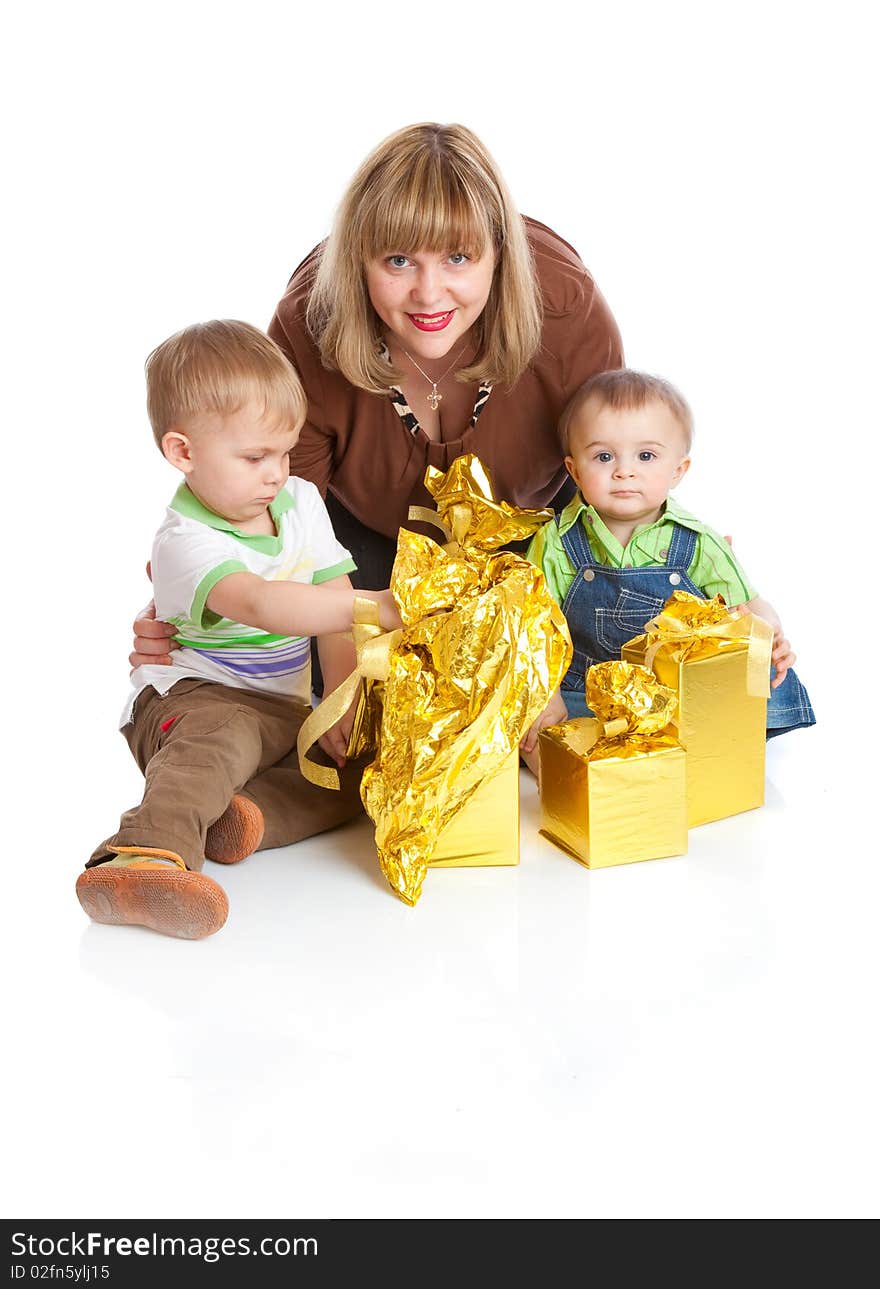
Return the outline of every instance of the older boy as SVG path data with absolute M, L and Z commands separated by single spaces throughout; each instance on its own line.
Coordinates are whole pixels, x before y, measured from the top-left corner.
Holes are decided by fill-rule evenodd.
M 246 323 L 219 320 L 187 328 L 160 345 L 147 360 L 148 410 L 156 441 L 165 456 L 184 476 L 153 544 L 152 573 L 158 612 L 177 626 L 179 644 L 169 666 L 141 666 L 132 673 L 133 688 L 121 719 L 122 730 L 146 779 L 143 803 L 123 816 L 118 830 L 96 849 L 76 884 L 81 906 L 96 922 L 142 925 L 176 937 L 198 939 L 222 927 L 229 907 L 221 886 L 200 872 L 206 855 L 223 863 L 237 862 L 262 844 L 281 844 L 264 836 L 258 797 L 246 785 L 266 778 L 294 749 L 299 728 L 310 710 L 310 636 L 317 636 L 321 661 L 331 686 L 352 669 L 353 645 L 341 634 L 351 626 L 355 594 L 347 574 L 356 566 L 334 536 L 323 502 L 312 484 L 289 476 L 289 459 L 305 417 L 306 403 L 298 377 L 273 341 Z M 356 777 L 352 772 L 339 795 L 314 787 L 286 764 L 285 790 L 296 793 L 300 819 L 293 842 L 351 818 L 359 809 Z M 385 627 L 400 625 L 389 591 L 357 593 L 377 600 Z
M 681 394 L 665 380 L 626 369 L 599 373 L 578 390 L 561 417 L 559 431 L 566 466 L 580 491 L 559 516 L 539 530 L 528 549 L 529 558 L 542 568 L 551 592 L 564 610 L 574 642 L 574 657 L 560 691 L 529 732 L 522 749 L 527 761 L 533 760 L 539 728 L 548 723 L 586 714 L 585 675 L 592 663 L 619 657 L 622 645 L 639 633 L 676 588 L 707 597 L 721 594 L 728 605 L 741 606 L 766 619 L 774 628 L 772 659 L 775 670 L 768 707 L 768 736 L 816 722 L 807 694 L 791 668 L 795 658 L 773 607 L 758 598 L 726 540 L 678 506 L 669 494 L 689 468 L 693 429 L 690 409 Z

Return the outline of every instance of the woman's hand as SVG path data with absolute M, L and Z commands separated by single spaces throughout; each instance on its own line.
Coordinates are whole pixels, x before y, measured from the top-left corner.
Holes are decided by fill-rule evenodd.
M 782 684 L 789 669 L 793 667 L 796 660 L 796 655 L 786 637 L 779 617 L 772 605 L 758 596 L 738 608 L 750 612 L 766 621 L 774 630 L 771 658 L 776 673 L 770 687 L 776 689 Z
M 173 639 L 176 629 L 172 624 L 156 619 L 156 609 L 155 604 L 152 600 L 137 616 L 133 624 L 134 638 L 134 648 L 128 659 L 133 670 L 142 665 L 155 665 L 166 666 L 171 664 L 170 652 L 180 647 Z M 151 580 L 151 565 L 148 561 L 146 568 L 147 575 Z
M 134 635 L 134 651 L 128 656 L 132 669 L 142 665 L 155 665 L 166 666 L 172 663 L 170 652 L 180 647 L 172 638 L 177 630 L 173 625 L 156 619 L 155 604 L 151 601 L 138 615 L 133 625 Z

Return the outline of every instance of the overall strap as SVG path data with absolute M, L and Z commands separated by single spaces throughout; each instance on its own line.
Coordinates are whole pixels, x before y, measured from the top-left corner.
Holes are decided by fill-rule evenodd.
M 560 535 L 562 545 L 575 570 L 584 567 L 599 567 L 592 552 L 587 534 L 586 526 L 580 516 L 576 522 Z M 561 515 L 557 515 L 556 520 L 558 529 L 561 521 Z
M 695 555 L 698 534 L 692 529 L 674 523 L 672 536 L 668 550 L 666 561 L 666 567 L 687 574 Z

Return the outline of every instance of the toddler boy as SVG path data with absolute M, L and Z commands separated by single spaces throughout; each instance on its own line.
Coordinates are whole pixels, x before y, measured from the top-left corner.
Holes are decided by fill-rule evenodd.
M 310 637 L 315 635 L 328 686 L 336 685 L 354 666 L 354 649 L 348 637 L 356 594 L 376 600 L 384 628 L 401 625 L 389 591 L 355 593 L 347 575 L 356 565 L 334 536 L 323 501 L 313 485 L 289 474 L 289 458 L 305 418 L 306 400 L 297 375 L 272 340 L 242 321 L 214 321 L 187 328 L 159 345 L 146 362 L 148 410 L 157 445 L 184 477 L 153 543 L 152 572 L 157 613 L 179 628 L 170 665 L 137 667 L 120 725 L 146 780 L 142 804 L 123 815 L 118 831 L 98 846 L 76 884 L 79 901 L 92 920 L 110 924 L 140 924 L 172 936 L 197 940 L 220 929 L 229 908 L 223 888 L 201 872 L 205 856 L 224 863 L 237 862 L 262 845 L 277 845 L 321 832 L 358 814 L 357 776 L 352 766 L 338 794 L 308 784 L 296 767 L 295 738 L 310 709 Z M 283 791 L 296 799 L 296 835 L 267 838 L 260 803 Z M 332 734 L 325 746 L 341 762 Z
M 565 465 L 580 490 L 560 515 L 537 532 L 527 554 L 542 569 L 550 590 L 566 615 L 575 649 L 572 663 L 557 694 L 529 731 L 522 748 L 525 760 L 534 768 L 538 730 L 544 725 L 586 714 L 585 673 L 593 663 L 619 658 L 622 645 L 640 633 L 675 589 L 709 598 L 720 593 L 729 607 L 741 606 L 768 621 L 774 628 L 772 659 L 774 671 L 768 708 L 768 737 L 816 722 L 808 696 L 791 668 L 795 658 L 773 607 L 758 598 L 726 540 L 682 509 L 668 494 L 689 469 L 693 431 L 691 411 L 681 394 L 665 380 L 626 369 L 600 372 L 577 391 L 562 416 L 559 430 Z

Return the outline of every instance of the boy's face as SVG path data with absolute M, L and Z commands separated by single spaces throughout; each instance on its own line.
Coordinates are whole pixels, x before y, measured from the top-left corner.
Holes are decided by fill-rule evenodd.
M 683 476 L 690 464 L 686 451 L 686 433 L 668 407 L 661 402 L 651 402 L 640 408 L 615 410 L 589 401 L 580 408 L 569 429 L 570 455 L 565 458 L 566 467 L 578 486 L 585 500 L 604 518 L 634 527 L 658 519 L 669 492 Z
M 209 509 L 241 527 L 261 518 L 289 477 L 289 453 L 297 442 L 300 430 L 279 423 L 276 417 L 265 414 L 260 403 L 252 400 L 230 415 L 205 414 L 163 437 L 162 446 L 167 459 L 185 474 L 189 488 Z

